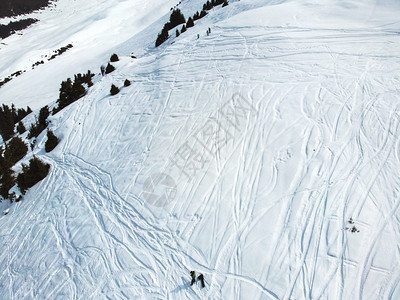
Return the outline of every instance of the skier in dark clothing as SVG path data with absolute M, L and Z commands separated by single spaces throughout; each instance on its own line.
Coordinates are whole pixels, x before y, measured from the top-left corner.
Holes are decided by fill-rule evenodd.
M 199 279 L 201 283 L 201 287 L 204 288 L 205 287 L 204 278 L 203 274 L 200 274 L 198 277 L 198 281 Z
M 191 287 L 195 282 L 196 280 L 196 275 L 195 271 L 191 271 L 190 273 L 192 280 L 191 281 L 191 285 L 190 283 Z

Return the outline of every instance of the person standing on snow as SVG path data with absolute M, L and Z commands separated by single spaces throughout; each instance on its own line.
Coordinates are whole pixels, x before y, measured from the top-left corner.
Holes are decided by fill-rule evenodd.
M 201 287 L 204 288 L 205 287 L 204 278 L 203 274 L 200 274 L 198 277 L 198 281 L 199 279 L 201 283 Z
M 196 275 L 195 271 L 191 271 L 190 274 L 192 279 L 190 284 L 191 286 L 195 283 L 196 279 Z

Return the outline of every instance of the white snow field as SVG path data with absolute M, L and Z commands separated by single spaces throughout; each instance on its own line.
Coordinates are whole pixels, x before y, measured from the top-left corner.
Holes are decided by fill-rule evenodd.
M 62 80 L 89 69 L 97 73 L 113 52 L 121 56 L 114 72 L 103 77 L 97 75 L 87 95 L 50 118 L 50 127 L 62 140 L 53 152 L 44 153 L 45 131 L 40 135 L 36 146 L 23 162 L 34 154 L 51 165 L 49 176 L 28 191 L 21 202 L 11 204 L 8 215 L 0 215 L 0 299 L 400 299 L 400 5 L 399 1 L 232 0 L 227 7 L 216 7 L 179 37 L 171 30 L 171 39 L 154 49 L 155 40 L 169 16 L 174 1 L 118 0 L 59 0 L 54 8 L 33 14 L 41 20 L 24 31 L 0 42 L 0 79 L 22 68 L 28 71 L 0 88 L 0 103 L 30 106 L 37 111 L 44 105 L 54 105 Z M 55 59 L 31 70 L 31 64 L 68 43 L 73 43 L 74 47 Z M 204 0 L 183 0 L 179 6 L 186 18 L 201 10 Z M 190 270 L 204 274 L 207 287 L 190 286 Z M 122 88 L 119 94 L 110 97 L 109 91 L 112 83 Z M 132 82 L 130 87 L 122 87 L 126 77 Z M 34 117 L 29 115 L 24 121 L 27 127 Z M 354 225 L 360 232 L 350 232 Z

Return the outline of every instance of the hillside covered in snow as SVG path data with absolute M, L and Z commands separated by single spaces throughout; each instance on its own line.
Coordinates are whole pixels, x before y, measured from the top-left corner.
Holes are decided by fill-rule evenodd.
M 48 175 L 22 195 L 17 185 L 10 190 L 23 197 L 19 202 L 3 199 L 0 204 L 0 299 L 400 299 L 400 293 L 400 2 L 393 0 L 297 0 L 231 0 L 227 6 L 215 5 L 182 32 L 182 24 L 169 30 L 167 40 L 155 48 L 156 39 L 169 19 L 173 8 L 179 8 L 186 20 L 202 10 L 205 0 L 109 0 L 58 0 L 49 7 L 25 16 L 38 21 L 27 28 L 0 41 L 0 81 L 9 78 L 0 88 L 0 104 L 34 110 L 21 120 L 28 131 L 16 134 L 30 147 L 26 155 L 11 168 L 18 175 L 34 156 L 50 166 Z M 61 110 L 59 100 L 61 83 L 91 70 L 93 84 L 83 83 L 87 91 Z M 46 129 L 33 140 L 28 132 L 46 105 L 50 113 L 44 124 L 61 140 L 54 150 L 46 152 Z M 190 287 L 191 270 L 204 275 L 205 289 L 198 282 Z M 116 69 L 108 74 L 100 73 L 109 63 Z M 2 18 L 0 24 L 8 24 L 12 18 Z M 109 62 L 115 52 L 119 61 Z M 119 90 L 111 95 L 112 84 Z

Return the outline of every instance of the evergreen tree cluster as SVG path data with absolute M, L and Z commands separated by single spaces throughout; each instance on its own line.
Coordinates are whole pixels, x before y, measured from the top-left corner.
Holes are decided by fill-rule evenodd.
M 32 124 L 30 128 L 28 133 L 27 138 L 30 139 L 34 137 L 38 137 L 42 131 L 46 128 L 48 124 L 47 119 L 50 114 L 48 106 L 46 106 L 40 109 L 38 120 L 37 118 L 36 123 Z
M 196 12 L 193 16 L 193 20 L 195 21 L 202 18 L 207 15 L 207 13 L 204 9 L 199 13 L 200 12 Z
M 6 141 L 11 138 L 14 134 L 14 130 L 15 124 L 16 124 L 22 120 L 25 116 L 32 112 L 32 111 L 28 106 L 26 110 L 22 109 L 16 109 L 13 103 L 11 106 L 11 108 L 7 105 L 3 104 L 0 108 L 0 133 L 3 139 L 3 141 Z
M 4 159 L 5 165 L 10 167 L 12 166 L 26 155 L 28 148 L 26 144 L 24 143 L 20 137 L 14 137 L 6 144 L 4 154 Z
M 18 174 L 16 181 L 19 188 L 24 195 L 28 189 L 46 177 L 50 169 L 50 165 L 42 162 L 41 160 L 34 156 L 29 162 L 29 165 L 22 164 L 22 173 Z
M 163 28 L 161 32 L 158 36 L 156 42 L 156 47 L 157 47 L 167 40 L 169 37 L 168 31 L 172 29 L 181 24 L 187 23 L 186 22 L 184 15 L 181 13 L 180 9 L 174 9 L 171 14 L 169 22 L 165 23 Z
M 0 196 L 7 199 L 13 200 L 13 195 L 9 194 L 9 190 L 15 185 L 15 180 L 14 171 L 12 170 L 12 166 L 26 155 L 28 148 L 26 144 L 18 137 L 13 137 L 5 146 L 5 150 L 0 146 Z
M 208 1 L 204 4 L 203 5 L 203 10 L 210 10 L 214 7 L 219 5 L 224 4 L 223 6 L 224 6 L 228 5 L 228 1 L 226 0 L 211 0 L 213 1 Z
M 66 45 L 68 46 L 64 46 L 54 51 L 54 53 L 49 59 L 48 57 L 48 61 L 53 60 L 53 59 L 67 51 L 69 49 L 73 47 L 73 45 L 71 44 Z
M 174 10 L 173 10 L 170 16 L 170 21 L 166 24 L 168 24 L 168 30 L 175 28 L 177 26 L 186 22 L 184 15 L 181 13 L 180 9 L 176 9 Z
M 85 95 L 87 91 L 84 85 L 85 83 L 89 87 L 93 86 L 92 80 L 93 74 L 89 71 L 85 74 L 80 74 L 74 75 L 74 82 L 69 78 L 61 83 L 60 91 L 58 101 L 57 99 L 58 107 L 53 109 L 53 114 L 56 114 L 57 112 L 71 104 Z
M 44 163 L 35 157 L 30 160 L 29 165 L 22 164 L 22 172 L 17 177 L 12 169 L 14 164 L 25 156 L 28 150 L 27 146 L 20 137 L 15 137 L 6 144 L 4 151 L 3 147 L 0 147 L 0 196 L 4 199 L 10 199 L 11 201 L 15 200 L 15 193 L 8 193 L 12 187 L 17 184 L 22 193 L 25 194 L 26 190 L 36 184 L 47 176 L 50 166 Z
M 157 47 L 167 40 L 169 37 L 168 31 L 178 25 L 183 24 L 180 33 L 177 28 L 175 34 L 177 38 L 189 28 L 194 26 L 194 21 L 198 20 L 202 18 L 207 15 L 207 10 L 211 10 L 214 7 L 222 4 L 222 8 L 223 7 L 229 4 L 227 0 L 211 0 L 203 4 L 203 8 L 199 14 L 198 10 L 193 16 L 188 18 L 187 22 L 185 24 L 185 19 L 183 15 L 179 9 L 174 9 L 170 17 L 170 21 L 164 25 L 164 27 L 161 32 L 158 36 L 156 42 L 156 47 Z
M 50 0 L 28 0 L 30 1 L 24 0 L 9 0 L 7 1 L 1 1 L 0 4 L 0 17 L 9 17 L 18 15 L 27 14 L 35 10 L 37 10 L 46 6 L 50 3 Z
M 186 24 L 186 28 L 189 28 L 194 26 L 194 22 L 192 18 L 190 16 Z
M 9 76 L 7 77 L 2 80 L 0 80 L 0 87 L 13 79 L 11 76 Z
M 39 20 L 35 19 L 29 18 L 27 19 L 22 19 L 18 21 L 10 21 L 8 25 L 4 25 L 0 24 L 0 38 L 4 39 L 5 38 L 15 33 L 15 32 L 26 28 Z
M 156 47 L 160 46 L 160 45 L 166 41 L 169 37 L 168 31 L 165 26 L 164 27 L 161 32 L 158 36 L 156 40 Z
M 12 195 L 10 195 L 9 191 L 15 184 L 15 176 L 13 171 L 9 168 L 10 169 L 6 169 L 0 173 L 0 196 L 4 199 L 12 199 Z

